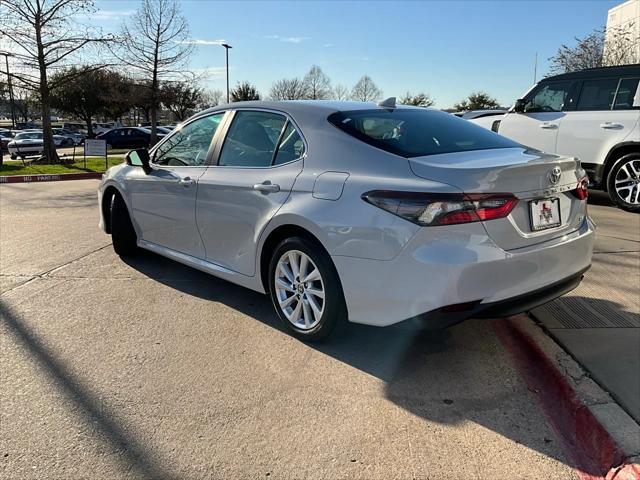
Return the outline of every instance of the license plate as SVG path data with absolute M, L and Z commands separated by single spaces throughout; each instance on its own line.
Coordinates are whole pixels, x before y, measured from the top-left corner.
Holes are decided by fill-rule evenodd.
M 548 198 L 529 201 L 531 221 L 531 226 L 533 231 L 538 231 L 559 226 L 561 224 L 560 211 L 560 203 L 559 198 Z

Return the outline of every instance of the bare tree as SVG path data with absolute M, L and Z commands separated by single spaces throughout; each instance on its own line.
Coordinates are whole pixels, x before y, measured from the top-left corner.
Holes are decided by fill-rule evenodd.
M 557 74 L 604 66 L 624 65 L 640 62 L 640 58 L 637 58 L 638 45 L 640 45 L 640 36 L 633 28 L 633 22 L 624 26 L 600 30 L 596 29 L 584 38 L 575 37 L 576 46 L 561 45 L 555 55 L 549 59 L 550 63 L 550 73 Z
M 331 82 L 328 76 L 323 72 L 319 66 L 313 65 L 302 81 L 304 81 L 306 85 L 308 98 L 315 100 L 328 99 L 331 95 Z
M 150 89 L 150 102 L 151 146 L 157 142 L 157 117 L 160 104 L 160 81 L 170 79 L 175 79 L 184 69 L 189 58 L 193 51 L 193 45 L 189 40 L 189 27 L 176 0 L 143 0 L 141 6 L 131 17 L 128 23 L 123 23 L 119 43 L 122 49 L 114 50 L 115 55 L 124 63 L 138 73 L 140 78 L 146 80 Z
M 204 90 L 202 94 L 200 102 L 197 107 L 197 108 L 202 110 L 216 106 L 222 103 L 225 93 L 221 90 L 217 89 L 215 90 Z
M 348 100 L 350 96 L 348 87 L 342 84 L 337 84 L 333 89 L 332 95 L 335 100 L 343 101 Z
M 640 30 L 634 28 L 635 23 L 631 22 L 623 26 L 613 27 L 605 30 L 605 40 L 603 54 L 603 65 L 608 66 L 623 65 L 640 63 Z
M 65 74 L 55 75 L 55 80 L 49 80 L 52 73 L 72 64 L 79 63 L 81 52 L 90 45 L 106 41 L 105 37 L 75 24 L 73 19 L 93 11 L 93 0 L 0 0 L 0 38 L 8 40 L 16 65 L 10 76 L 16 79 L 22 87 L 36 93 L 40 101 L 42 118 L 44 147 L 43 160 L 52 163 L 60 163 L 60 159 L 55 149 L 51 127 L 51 90 L 71 80 L 79 72 L 70 70 Z M 101 64 L 86 68 L 100 68 Z M 8 73 L 0 70 L 3 75 Z
M 370 102 L 378 100 L 382 95 L 382 91 L 378 88 L 374 82 L 369 76 L 366 75 L 360 78 L 360 79 L 352 89 L 351 94 L 352 99 L 363 102 Z
M 400 103 L 406 105 L 418 106 L 423 107 L 429 107 L 434 105 L 435 101 L 427 93 L 419 93 L 415 96 L 407 92 L 405 96 L 401 99 Z
M 291 79 L 282 79 L 275 82 L 270 89 L 270 98 L 273 100 L 299 100 L 308 98 L 307 84 L 299 78 L 293 78 Z
M 499 107 L 498 101 L 485 92 L 480 91 L 472 93 L 466 98 L 455 104 L 453 108 L 459 111 L 463 111 L 487 109 L 495 109 Z

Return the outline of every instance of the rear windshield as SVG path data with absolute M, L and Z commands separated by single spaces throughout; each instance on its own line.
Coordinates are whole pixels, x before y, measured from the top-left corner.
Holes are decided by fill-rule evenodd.
M 377 148 L 405 157 L 413 157 L 474 150 L 520 147 L 521 145 L 470 122 L 440 111 L 424 109 L 402 109 L 388 110 L 364 110 L 336 112 L 328 117 L 329 122 L 350 135 Z

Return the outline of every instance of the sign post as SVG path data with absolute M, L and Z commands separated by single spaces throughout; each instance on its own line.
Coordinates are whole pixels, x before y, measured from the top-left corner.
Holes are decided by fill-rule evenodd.
M 86 156 L 105 156 L 105 170 L 108 169 L 108 158 L 107 151 L 106 140 L 87 139 L 84 144 L 85 166 L 86 169 Z

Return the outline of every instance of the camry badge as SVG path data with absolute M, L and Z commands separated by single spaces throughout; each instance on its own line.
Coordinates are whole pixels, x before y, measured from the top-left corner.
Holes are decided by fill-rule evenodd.
M 557 166 L 548 172 L 547 176 L 549 180 L 552 184 L 556 184 L 560 181 L 561 175 L 561 168 Z

